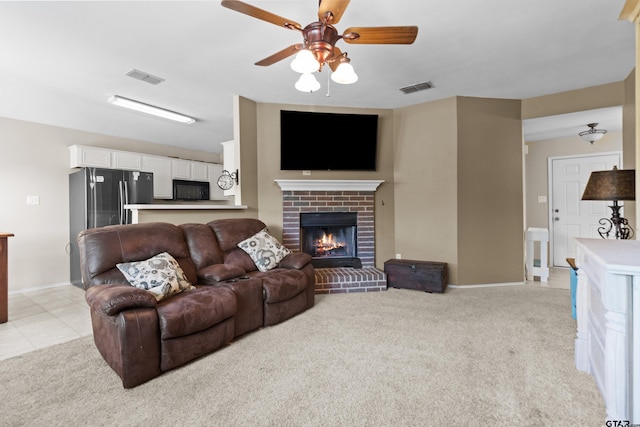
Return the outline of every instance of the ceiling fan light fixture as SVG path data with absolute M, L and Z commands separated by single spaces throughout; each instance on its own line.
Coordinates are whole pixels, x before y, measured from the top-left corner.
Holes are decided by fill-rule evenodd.
M 107 99 L 108 103 L 133 110 L 182 123 L 188 124 L 192 124 L 196 121 L 194 118 L 178 113 L 158 107 L 147 104 L 137 101 L 122 97 L 114 94 Z
M 299 79 L 295 84 L 296 89 L 302 92 L 312 92 L 316 91 L 320 88 L 320 84 L 314 76 L 310 73 L 303 73 Z
M 299 73 L 311 73 L 319 70 L 320 64 L 311 51 L 307 49 L 303 49 L 297 53 L 294 59 L 291 63 L 291 68 L 295 71 Z
M 358 76 L 355 72 L 353 66 L 348 62 L 341 62 L 334 73 L 332 73 L 331 78 L 334 82 L 342 84 L 353 84 L 358 80 Z
M 607 130 L 601 129 L 596 129 L 597 123 L 591 123 L 586 125 L 590 128 L 586 131 L 579 132 L 579 136 L 584 140 L 593 144 L 593 142 L 600 140 L 607 132 Z
M 287 29 L 301 31 L 303 38 L 303 43 L 296 43 L 254 64 L 261 66 L 268 66 L 296 54 L 290 65 L 293 70 L 302 74 L 295 86 L 299 91 L 312 92 L 319 89 L 320 85 L 310 73 L 321 72 L 324 64 L 329 63 L 334 72 L 331 76 L 334 81 L 341 84 L 351 84 L 357 81 L 358 77 L 345 54 L 335 45 L 340 39 L 351 44 L 413 44 L 418 34 L 418 26 L 351 27 L 346 29 L 341 35 L 334 26 L 340 20 L 350 0 L 319 0 L 318 20 L 312 22 L 304 27 L 296 22 L 239 0 L 223 0 L 220 4 L 224 7 Z

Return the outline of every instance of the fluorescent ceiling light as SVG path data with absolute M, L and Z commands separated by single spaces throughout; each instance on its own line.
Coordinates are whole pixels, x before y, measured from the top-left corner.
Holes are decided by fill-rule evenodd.
M 191 117 L 171 111 L 136 101 L 116 95 L 108 97 L 108 102 L 115 105 L 153 115 L 171 120 L 177 121 L 182 123 L 191 124 L 195 123 L 195 119 Z

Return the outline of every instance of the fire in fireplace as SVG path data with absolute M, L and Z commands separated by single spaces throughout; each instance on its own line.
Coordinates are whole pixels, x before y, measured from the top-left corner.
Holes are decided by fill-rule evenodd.
M 317 268 L 340 267 L 350 267 L 361 268 L 362 264 L 357 255 L 357 212 L 316 212 L 314 213 L 300 213 L 300 227 L 301 249 L 313 257 L 312 263 Z
M 347 254 L 350 252 L 345 238 L 335 238 L 333 233 L 325 231 L 322 231 L 322 236 L 312 243 L 312 256 L 337 256 Z

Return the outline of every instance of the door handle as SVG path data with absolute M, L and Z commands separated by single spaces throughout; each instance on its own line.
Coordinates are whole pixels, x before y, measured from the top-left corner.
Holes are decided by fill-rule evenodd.
M 558 217 L 554 217 L 554 221 L 558 221 L 561 219 Z

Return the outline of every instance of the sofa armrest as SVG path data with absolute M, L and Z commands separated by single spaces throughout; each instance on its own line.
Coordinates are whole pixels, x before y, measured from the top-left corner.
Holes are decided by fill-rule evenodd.
M 246 271 L 241 267 L 229 264 L 213 264 L 198 270 L 197 274 L 199 279 L 204 279 L 205 284 L 224 281 L 236 277 L 245 275 Z
M 157 304 L 155 297 L 145 290 L 134 287 L 128 284 L 104 284 L 90 287 L 86 292 L 85 298 L 92 310 L 111 316 L 115 315 L 125 310 L 136 308 L 154 308 Z
M 290 269 L 295 269 L 299 270 L 312 261 L 311 255 L 301 252 L 297 252 L 295 253 L 291 253 L 286 256 L 281 261 L 277 267 L 283 268 Z

